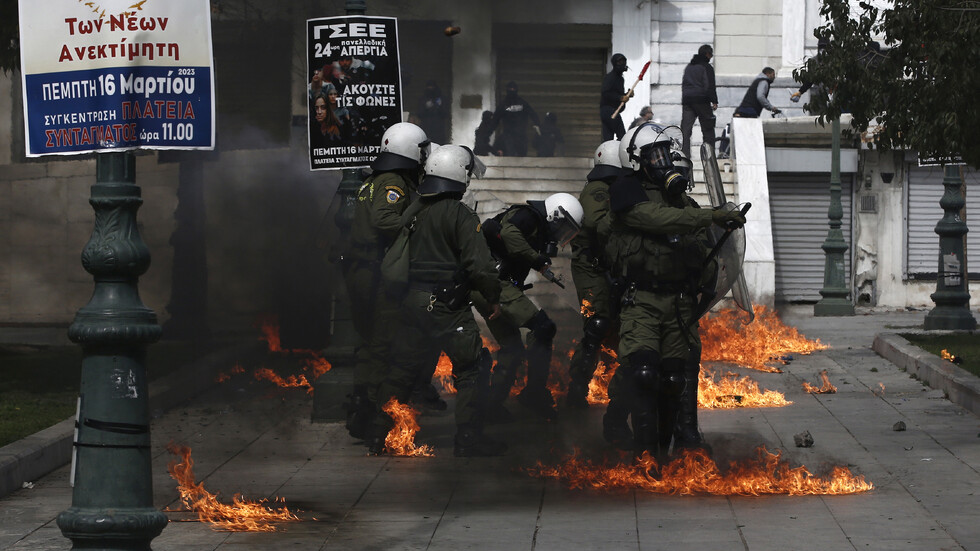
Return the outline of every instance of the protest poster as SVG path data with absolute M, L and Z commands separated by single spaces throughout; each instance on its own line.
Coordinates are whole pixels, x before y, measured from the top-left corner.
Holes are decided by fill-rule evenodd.
M 213 149 L 215 140 L 214 109 L 214 83 L 209 0 L 46 0 L 42 2 L 19 0 L 20 47 L 22 66 L 26 149 L 29 157 L 53 154 L 74 154 L 139 149 Z
M 359 16 L 342 16 L 307 20 L 309 130 L 310 170 L 365 167 L 371 164 L 380 151 L 381 138 L 387 128 L 402 120 L 402 106 L 399 53 L 398 48 L 397 19 L 389 17 Z

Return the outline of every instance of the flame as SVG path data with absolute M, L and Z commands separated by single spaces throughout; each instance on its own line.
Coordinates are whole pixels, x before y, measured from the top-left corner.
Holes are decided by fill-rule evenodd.
M 822 394 L 837 393 L 837 388 L 829 380 L 827 370 L 823 370 L 819 373 L 822 380 L 822 386 L 818 387 L 811 385 L 807 382 L 802 383 L 803 390 L 812 394 Z
M 770 390 L 761 390 L 756 382 L 746 376 L 741 376 L 732 372 L 727 372 L 716 382 L 714 370 L 702 367 L 699 374 L 698 395 L 698 401 L 699 407 L 707 409 L 727 409 L 757 407 L 781 407 L 793 403 L 785 399 L 785 395 L 779 392 Z
M 394 425 L 387 435 L 385 442 L 386 450 L 388 454 L 397 456 L 430 457 L 434 455 L 431 447 L 427 445 L 415 446 L 414 438 L 420 427 L 416 419 L 419 412 L 409 405 L 400 403 L 396 398 L 392 397 L 382 408 L 394 421 Z
M 580 311 L 581 315 L 586 318 L 590 318 L 595 315 L 595 310 L 592 302 L 587 299 L 582 299 Z
M 266 368 L 260 368 L 255 371 L 254 376 L 256 380 L 267 380 L 283 388 L 307 388 L 307 393 L 312 394 L 313 390 L 313 386 L 304 375 L 290 375 L 285 378 L 280 376 L 270 369 Z
M 200 521 L 210 523 L 215 531 L 254 532 L 273 532 L 277 530 L 273 522 L 290 521 L 300 521 L 297 516 L 284 506 L 280 509 L 273 509 L 266 505 L 266 499 L 257 502 L 244 499 L 240 494 L 235 494 L 231 505 L 220 503 L 216 494 L 212 494 L 203 487 L 203 483 L 197 483 L 194 476 L 191 450 L 188 446 L 177 445 L 172 442 L 167 445 L 167 450 L 180 458 L 168 463 L 168 472 L 176 482 L 182 504 L 189 510 L 196 512 Z
M 452 363 L 448 356 L 443 352 L 441 352 L 433 377 L 433 379 L 441 385 L 443 391 L 449 394 L 455 394 L 456 390 L 454 384 L 452 374 Z
M 587 397 L 587 402 L 591 405 L 597 405 L 608 404 L 609 400 L 608 393 L 608 385 L 619 366 L 618 357 L 616 351 L 605 346 L 601 345 L 600 353 L 605 356 L 598 363 L 597 367 L 592 379 L 589 384 L 589 391 Z
M 318 352 L 308 349 L 283 349 L 281 345 L 280 330 L 277 318 L 273 316 L 265 316 L 259 320 L 258 327 L 262 335 L 259 339 L 267 342 L 269 352 L 306 357 L 302 359 L 303 371 L 308 373 L 312 376 L 308 379 L 302 374 L 298 376 L 292 375 L 284 378 L 267 368 L 260 368 L 254 373 L 256 380 L 267 380 L 285 388 L 297 387 L 306 388 L 308 393 L 313 393 L 313 387 L 310 381 L 314 381 L 324 373 L 332 369 L 332 365 Z
M 244 367 L 243 369 L 239 363 L 234 366 L 227 372 L 221 372 L 215 377 L 215 382 L 220 383 L 229 380 L 233 374 L 234 375 L 241 374 L 245 372 Z
M 763 446 L 756 450 L 757 458 L 740 462 L 730 462 L 726 473 L 702 450 L 684 450 L 674 459 L 661 467 L 646 453 L 632 465 L 595 464 L 579 457 L 578 451 L 553 468 L 540 463 L 526 471 L 532 476 L 539 478 L 553 478 L 571 489 L 587 489 L 603 491 L 619 491 L 640 490 L 653 493 L 683 495 L 739 495 L 752 496 L 782 494 L 793 495 L 839 495 L 870 491 L 874 486 L 859 475 L 855 476 L 845 467 L 835 467 L 828 477 L 816 477 L 803 466 L 793 467 L 781 458 L 781 452 L 771 452 Z
M 702 340 L 702 360 L 732 362 L 744 367 L 769 372 L 782 372 L 779 368 L 765 365 L 786 353 L 809 354 L 814 351 L 829 348 L 818 340 L 810 340 L 801 335 L 797 329 L 784 325 L 775 313 L 762 306 L 754 307 L 756 318 L 754 323 L 746 324 L 734 309 L 723 310 L 702 320 L 700 331 Z

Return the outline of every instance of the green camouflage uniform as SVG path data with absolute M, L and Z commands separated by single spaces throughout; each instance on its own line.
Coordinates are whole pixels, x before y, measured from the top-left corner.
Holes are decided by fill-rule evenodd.
M 350 248 L 345 255 L 346 264 L 345 279 L 350 300 L 352 322 L 362 342 L 355 355 L 354 380 L 355 389 L 363 389 L 372 401 L 386 369 L 389 354 L 391 323 L 398 313 L 398 305 L 381 289 L 380 264 L 385 252 L 401 228 L 400 217 L 410 203 L 410 193 L 416 189 L 417 184 L 396 171 L 370 175 L 358 191 L 354 217 L 351 229 Z
M 694 316 L 703 263 L 708 251 L 706 228 L 712 224 L 711 210 L 697 208 L 685 194 L 669 203 L 657 187 L 644 182 L 645 200 L 623 211 L 613 213 L 607 249 L 615 276 L 624 278 L 627 289 L 620 316 L 620 358 L 642 350 L 656 350 L 664 358 L 687 358 L 690 348 L 700 345 Z
M 571 271 L 583 317 L 585 336 L 577 346 L 570 363 L 570 373 L 573 383 L 585 386 L 586 395 L 588 384 L 593 376 L 598 358 L 598 343 L 607 335 L 593 335 L 588 321 L 594 316 L 613 324 L 616 318 L 611 302 L 610 282 L 604 260 L 604 243 L 608 236 L 609 228 L 609 183 L 602 180 L 594 180 L 587 183 L 579 197 L 584 212 L 580 231 L 571 242 L 572 248 Z M 615 394 L 615 387 L 609 389 L 610 395 Z
M 458 427 L 480 430 L 490 367 L 490 356 L 483 346 L 479 330 L 466 298 L 468 288 L 471 296 L 482 296 L 492 304 L 499 300 L 501 289 L 494 263 L 482 233 L 479 219 L 475 213 L 451 195 L 440 195 L 433 198 L 422 198 L 422 208 L 415 216 L 414 227 L 409 241 L 410 261 L 409 275 L 410 283 L 398 317 L 400 331 L 385 336 L 390 343 L 392 351 L 391 363 L 378 392 L 379 408 L 392 396 L 405 403 L 421 370 L 425 368 L 430 349 L 443 350 L 452 362 L 454 382 L 457 392 L 455 415 Z M 452 304 L 437 290 L 452 289 L 460 285 L 464 299 L 458 304 Z M 386 434 L 391 421 L 386 415 L 377 415 L 375 419 L 376 434 Z
M 712 223 L 712 210 L 700 210 L 685 194 L 669 199 L 662 194 L 659 187 L 634 173 L 617 181 L 611 191 L 612 220 L 607 249 L 614 275 L 625 282 L 620 319 L 619 357 L 622 369 L 617 373 L 632 414 L 635 454 L 647 450 L 662 459 L 669 448 L 680 408 L 697 386 L 688 383 L 687 363 L 700 349 L 696 315 L 699 286 L 702 281 L 703 264 L 708 252 L 707 229 Z
M 551 261 L 543 252 L 547 238 L 547 227 L 542 227 L 544 218 L 531 201 L 531 205 L 512 207 L 499 218 L 499 239 L 488 234 L 487 238 L 494 256 L 500 263 L 501 307 L 503 315 L 495 320 L 488 320 L 489 309 L 487 302 L 477 295 L 473 297 L 474 307 L 481 313 L 500 348 L 497 353 L 497 362 L 493 372 L 491 406 L 498 406 L 507 398 L 516 378 L 518 368 L 526 354 L 527 366 L 527 383 L 521 397 L 524 404 L 548 415 L 553 414 L 551 395 L 546 386 L 549 373 L 555 328 L 553 322 L 520 289 L 531 269 L 539 270 Z M 522 326 L 531 330 L 526 337 L 526 351 L 520 330 Z

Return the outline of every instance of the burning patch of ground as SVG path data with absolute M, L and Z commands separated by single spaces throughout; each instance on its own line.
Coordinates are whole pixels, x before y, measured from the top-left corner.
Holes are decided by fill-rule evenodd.
M 170 442 L 166 448 L 178 458 L 168 464 L 168 471 L 177 484 L 181 504 L 189 511 L 196 513 L 199 521 L 209 523 L 212 529 L 218 531 L 245 532 L 272 532 L 277 531 L 276 523 L 301 520 L 280 501 L 273 505 L 269 505 L 267 500 L 254 501 L 248 500 L 239 494 L 234 495 L 230 504 L 220 502 L 217 494 L 212 494 L 204 488 L 203 482 L 199 483 L 195 480 L 190 448 Z
M 393 419 L 394 425 L 387 435 L 385 442 L 385 451 L 388 455 L 414 457 L 430 457 L 434 455 L 432 448 L 427 445 L 417 446 L 414 441 L 416 433 L 421 429 L 417 421 L 418 411 L 409 405 L 400 403 L 396 398 L 391 398 L 382 409 L 386 413 Z
M 722 468 L 702 450 L 685 450 L 662 466 L 646 454 L 631 463 L 612 464 L 605 462 L 598 463 L 585 459 L 577 452 L 554 465 L 539 463 L 525 472 L 534 477 L 556 479 L 566 488 L 606 492 L 618 492 L 634 490 L 662 494 L 687 495 L 738 495 L 749 496 L 772 495 L 838 495 L 868 492 L 875 487 L 860 475 L 855 475 L 846 467 L 834 467 L 826 476 L 816 476 L 804 466 L 793 466 L 782 458 L 781 452 L 759 447 L 754 458 L 730 462 Z
M 740 366 L 767 372 L 782 372 L 779 368 L 770 364 L 780 361 L 782 356 L 788 353 L 807 354 L 828 348 L 817 339 L 811 340 L 800 334 L 796 328 L 785 325 L 775 312 L 762 306 L 755 306 L 755 322 L 746 323 L 746 318 L 733 309 L 727 309 L 706 317 L 701 320 L 702 361 L 719 361 L 733 363 Z
M 802 385 L 803 390 L 812 394 L 822 394 L 837 393 L 837 387 L 832 384 L 829 379 L 827 370 L 822 370 L 820 373 L 822 383 L 819 387 L 810 384 L 804 381 Z
M 260 340 L 267 342 L 268 352 L 278 358 L 296 359 L 301 373 L 282 375 L 275 370 L 265 366 L 255 368 L 253 372 L 254 378 L 259 381 L 268 381 L 282 388 L 305 388 L 308 394 L 313 394 L 313 382 L 320 376 L 332 368 L 331 364 L 317 351 L 306 349 L 284 349 L 281 345 L 279 325 L 277 319 L 273 316 L 267 316 L 260 319 L 257 325 L 261 333 Z M 227 372 L 220 372 L 215 379 L 219 383 L 227 381 L 235 375 L 244 374 L 245 370 L 241 365 L 237 364 Z

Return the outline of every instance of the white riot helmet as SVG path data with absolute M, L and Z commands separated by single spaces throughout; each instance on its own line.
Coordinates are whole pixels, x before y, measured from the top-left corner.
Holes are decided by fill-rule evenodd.
M 386 130 L 382 138 L 380 153 L 372 165 L 374 171 L 386 171 L 400 169 L 416 169 L 425 163 L 430 147 L 430 143 L 424 131 L 418 126 L 412 123 L 400 122 L 393 125 Z
M 664 127 L 651 122 L 646 122 L 626 132 L 620 143 L 619 156 L 621 164 L 624 168 L 628 167 L 637 172 L 644 164 L 653 168 L 669 168 L 671 164 L 670 146 L 675 142 L 672 130 L 680 130 L 674 126 Z
M 544 205 L 546 218 L 551 236 L 559 246 L 564 247 L 575 237 L 580 230 L 584 214 L 584 210 L 577 198 L 567 193 L 557 193 L 545 198 Z
M 450 192 L 464 193 L 473 174 L 478 178 L 482 177 L 486 169 L 485 165 L 478 159 L 468 147 L 456 145 L 444 145 L 435 148 L 428 157 L 425 163 L 425 174 L 419 187 L 419 194 L 424 197 Z
M 620 173 L 622 165 L 620 162 L 619 155 L 620 142 L 617 140 L 608 140 L 599 145 L 594 154 L 594 167 L 587 177 L 588 181 L 602 180 L 616 176 Z

